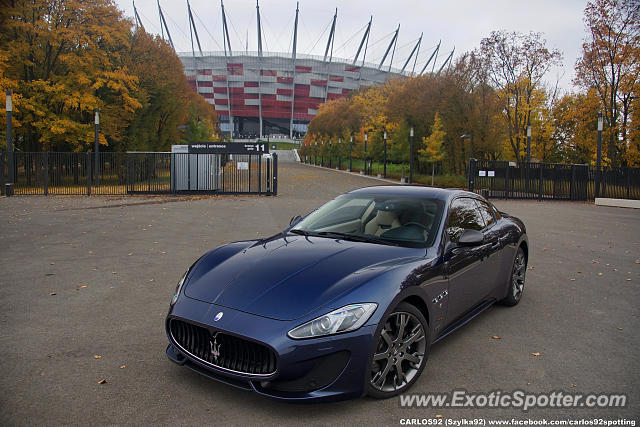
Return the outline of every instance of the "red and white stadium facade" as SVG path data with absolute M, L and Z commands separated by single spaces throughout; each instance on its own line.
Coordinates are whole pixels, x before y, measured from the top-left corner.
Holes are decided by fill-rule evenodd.
M 221 51 L 197 56 L 186 54 L 179 55 L 189 83 L 214 107 L 219 119 L 222 132 L 228 135 L 232 130 L 235 137 L 253 138 L 271 134 L 299 135 L 305 133 L 308 124 L 318 112 L 318 107 L 326 101 L 346 97 L 349 92 L 367 86 L 383 84 L 388 79 L 405 75 L 398 70 L 367 63 L 355 65 L 350 61 L 333 58 L 330 62 L 321 56 L 299 55 L 293 60 L 291 54 L 262 52 L 261 56 L 256 52 L 235 52 L 231 57 Z

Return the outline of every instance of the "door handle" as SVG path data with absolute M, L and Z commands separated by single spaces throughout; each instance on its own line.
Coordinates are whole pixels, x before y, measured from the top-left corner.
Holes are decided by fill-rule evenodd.
M 500 241 L 496 241 L 492 243 L 491 248 L 492 249 L 497 249 L 501 246 L 501 242 Z

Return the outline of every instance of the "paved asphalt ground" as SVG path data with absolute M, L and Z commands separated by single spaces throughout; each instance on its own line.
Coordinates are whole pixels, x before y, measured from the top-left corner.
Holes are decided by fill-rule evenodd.
M 302 405 L 281 403 L 218 383 L 169 362 L 164 353 L 167 342 L 163 322 L 175 284 L 186 268 L 207 249 L 229 241 L 266 236 L 284 229 L 292 215 L 306 212 L 346 190 L 380 183 L 371 179 L 303 165 L 282 162 L 278 197 L 213 197 L 188 200 L 156 197 L 105 198 L 23 197 L 0 198 L 0 425 L 66 424 L 297 425 L 398 425 L 401 418 L 430 418 L 438 414 L 446 418 L 521 419 L 640 418 L 640 211 L 578 203 L 497 201 L 498 207 L 524 219 L 530 236 L 530 263 L 523 301 L 515 308 L 494 307 L 432 348 L 428 366 L 411 392 L 450 392 L 456 388 L 480 393 L 497 390 L 539 393 L 560 390 L 571 393 L 626 393 L 630 404 L 625 408 L 601 409 L 503 409 L 401 408 L 397 398 L 379 402 L 368 398 L 328 404 Z

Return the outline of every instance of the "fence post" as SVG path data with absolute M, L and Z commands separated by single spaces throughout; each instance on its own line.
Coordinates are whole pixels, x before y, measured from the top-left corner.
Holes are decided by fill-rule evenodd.
M 628 199 L 632 198 L 630 196 L 630 175 L 631 171 L 630 167 L 626 167 L 626 198 Z
M 274 153 L 274 157 L 273 176 L 273 196 L 277 195 L 277 185 L 278 165 L 278 158 L 277 154 Z
M 505 176 L 505 198 L 508 199 L 509 197 L 509 173 L 510 167 L 509 162 L 506 163 Z
M 258 193 L 262 193 L 262 182 L 261 180 L 262 176 L 261 172 L 262 166 L 262 155 L 259 155 L 258 158 Z
M 266 193 L 270 195 L 271 189 L 270 183 L 271 181 L 271 165 L 273 161 L 273 156 L 271 159 L 267 161 L 267 166 L 266 175 L 267 173 L 266 180 Z
M 127 154 L 127 190 L 128 194 L 133 192 L 133 187 L 134 183 L 133 182 L 133 154 Z
M 0 153 L 0 193 L 1 195 L 5 195 L 5 182 L 6 184 L 5 175 L 5 155 L 7 155 L 4 152 Z
M 44 177 L 43 175 L 44 187 L 44 196 L 48 195 L 48 152 L 44 152 L 43 155 L 43 160 L 44 166 L 43 171 Z
M 468 189 L 471 193 L 472 192 L 474 191 L 474 187 L 475 167 L 475 159 L 471 158 L 469 159 L 468 178 Z
M 91 159 L 91 155 L 88 151 L 87 154 L 86 158 L 87 172 L 87 195 L 90 196 L 91 194 L 91 188 L 92 174 Z
M 576 183 L 576 178 L 575 165 L 571 164 L 571 172 L 570 193 L 570 200 L 576 200 L 576 189 L 575 191 Z
M 538 200 L 541 201 L 542 201 L 543 181 L 543 163 L 540 163 L 539 166 L 539 181 L 538 196 Z

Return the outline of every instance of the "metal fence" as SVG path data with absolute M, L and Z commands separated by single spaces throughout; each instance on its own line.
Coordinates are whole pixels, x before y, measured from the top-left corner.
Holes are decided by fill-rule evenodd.
M 29 195 L 117 195 L 140 194 L 182 194 L 189 193 L 277 195 L 277 155 L 198 154 L 188 153 L 97 153 L 45 152 L 0 153 L 0 186 L 2 194 Z M 13 180 L 8 179 L 12 172 Z
M 522 163 L 471 159 L 469 171 L 469 190 L 484 194 L 489 197 L 546 200 L 592 200 L 597 197 L 628 199 L 640 199 L 640 168 L 623 167 L 619 168 L 603 167 L 599 168 L 587 165 L 539 163 Z

